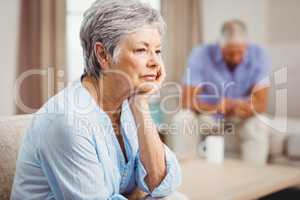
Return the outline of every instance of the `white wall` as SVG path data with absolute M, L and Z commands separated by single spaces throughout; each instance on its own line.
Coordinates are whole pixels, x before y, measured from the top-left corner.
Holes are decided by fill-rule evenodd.
M 84 66 L 83 61 L 83 57 L 81 45 L 80 43 L 79 32 L 82 19 L 83 12 L 95 1 L 93 0 L 67 0 L 67 59 L 68 81 L 73 81 L 77 79 L 82 75 Z
M 219 31 L 224 21 L 234 18 L 242 19 L 247 25 L 252 39 L 256 42 L 260 43 L 265 44 L 267 35 L 266 34 L 266 27 L 264 23 L 266 21 L 267 3 L 265 0 L 228 0 L 224 1 L 216 0 L 203 0 L 203 33 L 204 41 L 215 41 L 219 36 Z
M 300 6 L 300 0 L 287 0 L 283 1 L 279 0 L 267 0 L 268 4 L 268 10 L 267 14 L 268 18 L 266 24 L 267 28 L 267 41 L 269 46 L 269 50 L 271 54 L 273 61 L 273 66 L 274 72 L 284 67 L 287 67 L 287 83 L 276 87 L 277 88 L 287 88 L 288 104 L 288 115 L 292 117 L 300 117 L 300 108 L 299 104 L 300 100 L 300 94 L 299 90 L 300 82 L 300 37 L 300 14 L 299 10 Z
M 299 90 L 300 80 L 298 77 L 300 74 L 300 58 L 299 54 L 300 50 L 300 12 L 297 11 L 300 7 L 300 1 L 296 0 L 288 0 L 284 1 L 278 0 L 228 0 L 224 1 L 216 0 L 203 0 L 203 32 L 204 42 L 208 42 L 215 41 L 218 37 L 219 31 L 221 26 L 224 21 L 234 18 L 238 18 L 244 21 L 248 27 L 250 36 L 252 41 L 261 45 L 266 48 L 272 58 L 273 67 L 273 71 L 276 71 L 281 68 L 286 67 L 288 68 L 287 84 L 282 84 L 279 86 L 274 86 L 271 95 L 269 108 L 270 112 L 275 112 L 274 104 L 276 104 L 274 96 L 276 88 L 287 88 L 288 95 L 287 98 L 287 107 L 288 115 L 292 117 L 300 117 L 300 107 L 297 102 L 300 102 L 300 95 Z
M 1 94 L 0 101 L 0 115 L 12 115 L 15 111 L 15 107 L 13 99 L 13 88 L 15 76 L 16 68 L 17 54 L 17 37 L 18 29 L 19 7 L 19 0 L 0 0 L 0 11 L 1 15 L 0 20 L 0 46 L 1 44 L 0 53 L 0 67 L 1 71 L 0 76 L 0 90 Z

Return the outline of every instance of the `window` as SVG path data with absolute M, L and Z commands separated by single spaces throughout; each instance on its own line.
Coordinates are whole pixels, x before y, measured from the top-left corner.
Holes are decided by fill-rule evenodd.
M 67 37 L 67 63 L 68 77 L 68 81 L 73 81 L 77 79 L 81 76 L 84 67 L 83 60 L 82 50 L 79 37 L 79 33 L 83 12 L 96 0 L 67 0 Z M 143 2 L 148 2 L 156 9 L 160 10 L 160 0 L 140 0 Z

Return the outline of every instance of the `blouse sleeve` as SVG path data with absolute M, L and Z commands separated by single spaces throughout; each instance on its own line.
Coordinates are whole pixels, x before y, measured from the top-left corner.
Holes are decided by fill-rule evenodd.
M 140 157 L 140 153 L 137 154 L 136 161 L 136 181 L 138 185 L 139 189 L 140 188 L 145 192 L 151 195 L 151 197 L 158 198 L 160 197 L 164 197 L 168 196 L 176 190 L 181 183 L 181 171 L 180 166 L 174 153 L 166 146 L 165 147 L 165 157 L 166 161 L 167 173 L 165 177 L 162 181 L 159 186 L 158 186 L 152 191 L 150 191 L 146 183 L 145 182 L 145 178 L 147 175 L 145 168 L 142 163 Z
M 66 117 L 62 116 L 56 116 L 56 118 L 45 123 L 40 131 L 44 131 L 43 138 L 40 139 L 40 149 L 39 154 L 42 168 L 53 192 L 56 199 L 61 200 L 77 199 L 86 200 L 125 200 L 128 199 L 119 194 L 116 194 L 108 188 L 104 178 L 104 173 L 102 165 L 97 156 L 96 150 L 92 135 L 87 130 L 83 123 L 79 120 L 74 119 L 71 126 Z

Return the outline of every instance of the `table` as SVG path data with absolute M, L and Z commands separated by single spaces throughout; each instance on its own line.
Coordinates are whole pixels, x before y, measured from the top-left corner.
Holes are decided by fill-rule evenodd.
M 235 159 L 225 159 L 224 163 L 218 164 L 207 163 L 205 160 L 198 159 L 191 161 L 186 161 L 181 164 L 183 177 L 182 184 L 178 191 L 187 195 L 192 200 L 251 200 L 256 199 L 280 190 L 300 184 L 300 170 L 299 168 L 276 165 L 269 165 L 259 166 L 251 164 Z

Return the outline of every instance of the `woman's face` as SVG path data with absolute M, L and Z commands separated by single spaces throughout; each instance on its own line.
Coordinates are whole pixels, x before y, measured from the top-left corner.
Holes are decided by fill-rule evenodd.
M 147 93 L 154 89 L 153 87 L 160 85 L 163 79 L 165 74 L 165 70 L 163 64 L 161 56 L 161 36 L 156 28 L 149 26 L 145 26 L 138 31 L 130 34 L 121 40 L 116 53 L 117 54 L 115 59 L 111 66 L 111 69 L 116 72 L 114 76 L 118 84 L 122 84 L 123 87 L 128 87 L 124 89 L 133 90 L 129 92 Z

